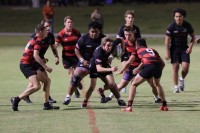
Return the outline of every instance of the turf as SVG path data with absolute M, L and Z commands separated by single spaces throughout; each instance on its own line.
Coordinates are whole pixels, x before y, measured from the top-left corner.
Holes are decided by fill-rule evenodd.
M 195 44 L 191 58 L 191 64 L 190 71 L 185 81 L 186 85 L 185 92 L 178 94 L 173 94 L 172 90 L 171 65 L 166 62 L 166 66 L 164 70 L 162 80 L 161 82 L 164 88 L 170 111 L 166 112 L 159 111 L 159 104 L 154 104 L 153 95 L 147 82 L 138 87 L 136 97 L 133 106 L 133 113 L 123 113 L 117 103 L 115 99 L 106 104 L 101 104 L 99 96 L 95 90 L 89 102 L 90 108 L 86 109 L 82 109 L 80 106 L 83 99 L 84 93 L 87 89 L 88 85 L 88 77 L 84 79 L 85 86 L 81 96 L 79 99 L 73 98 L 71 102 L 68 106 L 63 105 L 62 103 L 64 99 L 69 81 L 68 72 L 62 68 L 62 63 L 57 66 L 53 64 L 53 57 L 51 51 L 49 50 L 46 55 L 49 59 L 48 65 L 53 67 L 53 73 L 49 74 L 52 81 L 51 88 L 51 96 L 59 102 L 55 105 L 59 105 L 61 109 L 57 111 L 42 111 L 43 99 L 42 90 L 30 96 L 31 100 L 35 103 L 31 104 L 28 104 L 23 101 L 20 101 L 19 112 L 13 112 L 11 108 L 10 97 L 15 96 L 22 92 L 25 88 L 28 82 L 19 70 L 19 60 L 21 56 L 27 40 L 27 37 L 0 36 L 1 43 L 6 45 L 0 45 L 0 58 L 1 62 L 0 69 L 0 117 L 0 132 L 3 133 L 56 133 L 62 133 L 66 132 L 73 133 L 103 133 L 107 132 L 116 133 L 132 132 L 149 133 L 167 133 L 165 132 L 175 133 L 179 132 L 184 133 L 198 133 L 200 129 L 199 125 L 200 123 L 199 119 L 200 103 L 199 97 L 200 93 L 198 85 L 200 85 L 199 78 L 199 57 L 200 47 Z M 157 39 L 147 38 L 147 42 L 151 48 L 152 46 L 159 51 L 161 57 L 164 57 L 164 38 Z M 121 64 L 119 60 L 115 60 L 113 65 L 118 65 L 121 69 Z M 122 94 L 122 98 L 127 102 L 128 93 Z M 101 86 L 104 84 L 98 79 L 97 87 Z M 119 83 L 121 76 L 116 77 L 116 82 Z M 59 53 L 61 57 L 61 47 L 59 47 Z M 108 96 L 109 91 L 105 92 Z

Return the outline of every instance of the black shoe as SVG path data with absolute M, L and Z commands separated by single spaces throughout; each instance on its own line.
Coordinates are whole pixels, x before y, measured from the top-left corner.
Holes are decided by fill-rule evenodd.
M 19 111 L 18 108 L 18 104 L 20 101 L 21 100 L 17 97 L 12 97 L 10 100 L 12 104 L 12 107 L 13 111 Z
M 106 102 L 113 100 L 109 97 L 102 97 L 101 99 L 101 103 L 108 103 Z
M 25 97 L 22 99 L 28 103 L 34 103 L 30 100 L 29 96 Z
M 126 104 L 124 100 L 118 100 L 119 107 L 120 106 L 126 106 Z
M 53 106 L 48 103 L 44 103 L 43 111 L 44 110 L 52 110 L 56 109 L 56 110 L 61 108 L 58 106 Z
M 80 97 L 80 93 L 79 93 L 78 89 L 75 89 L 75 98 L 79 98 Z
M 155 103 L 162 103 L 162 100 L 160 98 L 156 98 L 158 99 L 155 99 Z
M 49 96 L 49 103 L 55 103 L 58 102 L 50 97 L 52 96 Z
M 68 105 L 70 103 L 71 99 L 72 98 L 66 97 L 63 103 L 64 105 Z

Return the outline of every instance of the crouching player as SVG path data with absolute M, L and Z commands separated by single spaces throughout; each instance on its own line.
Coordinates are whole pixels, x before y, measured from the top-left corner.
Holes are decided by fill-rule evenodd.
M 167 103 L 165 99 L 165 96 L 164 91 L 160 83 L 160 79 L 162 74 L 162 71 L 165 65 L 162 59 L 159 55 L 157 51 L 151 48 L 148 48 L 145 39 L 141 38 L 140 38 L 136 40 L 136 42 L 137 56 L 141 59 L 142 63 L 136 68 L 133 71 L 133 73 L 137 74 L 130 88 L 129 93 L 128 107 L 125 108 L 121 111 L 126 112 L 132 112 L 132 106 L 134 98 L 136 94 L 136 88 L 142 83 L 147 80 L 147 81 L 151 79 L 152 77 L 153 81 L 153 82 L 157 89 L 159 95 L 162 101 L 162 105 L 160 106 L 160 110 L 164 111 L 168 111 Z M 129 62 L 131 61 L 127 61 L 127 63 Z M 131 59 L 132 58 L 128 59 L 131 60 Z
M 50 73 L 52 72 L 52 68 L 48 67 L 43 61 L 40 57 L 39 52 L 41 49 L 41 45 L 43 44 L 42 40 L 46 37 L 47 33 L 46 29 L 45 29 L 44 25 L 39 24 L 39 25 L 36 26 L 36 36 L 28 42 L 28 43 L 23 53 L 23 55 L 21 58 L 20 64 L 20 68 L 22 72 L 27 79 L 29 79 L 29 83 L 26 90 L 19 95 L 20 96 L 13 97 L 11 98 L 12 108 L 14 111 L 18 111 L 18 105 L 21 100 L 22 99 L 34 93 L 40 89 L 41 88 L 40 81 L 44 80 L 40 73 L 39 75 L 37 72 L 37 68 L 35 68 L 35 66 L 34 62 L 37 61 L 45 70 L 46 71 Z M 59 107 L 57 106 L 53 106 L 49 104 L 49 98 L 50 86 L 49 84 L 44 87 L 44 108 L 42 109 L 46 110 L 59 109 Z
M 98 47 L 96 49 L 93 54 L 93 57 L 91 61 L 90 62 L 91 66 L 90 67 L 90 78 L 92 78 L 94 82 L 94 86 L 92 89 L 91 87 L 87 90 L 85 98 L 82 104 L 82 107 L 87 107 L 87 103 L 96 85 L 97 76 L 98 77 L 105 83 L 104 88 L 109 88 L 114 95 L 118 102 L 119 106 L 126 106 L 126 103 L 122 100 L 118 90 L 118 88 L 116 84 L 114 79 L 113 72 L 115 72 L 118 70 L 117 66 L 113 67 L 111 67 L 108 61 L 109 57 L 112 53 L 117 45 L 121 43 L 123 45 L 124 45 L 122 40 L 119 38 L 114 41 L 110 38 L 108 37 L 104 37 L 103 39 L 102 37 L 101 45 Z

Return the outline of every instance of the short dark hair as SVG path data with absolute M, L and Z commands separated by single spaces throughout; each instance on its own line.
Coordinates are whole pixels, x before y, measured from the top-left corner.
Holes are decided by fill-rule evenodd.
M 173 10 L 173 15 L 174 17 L 176 13 L 179 13 L 185 18 L 187 14 L 186 10 L 179 8 L 177 8 Z
M 44 31 L 45 29 L 44 25 L 40 24 L 38 24 L 35 28 L 35 32 L 38 33 L 41 31 Z
M 139 44 L 139 46 L 147 47 L 146 40 L 143 38 L 138 38 L 136 41 L 137 44 Z
M 94 28 L 95 29 L 99 29 L 101 32 L 102 28 L 102 25 L 99 23 L 95 21 L 93 21 L 89 23 L 88 28 L 89 29 Z
M 123 29 L 124 31 L 131 32 L 132 30 L 131 26 L 125 26 Z
M 45 25 L 46 22 L 50 24 L 51 22 L 49 20 L 43 19 L 40 23 L 40 24 Z

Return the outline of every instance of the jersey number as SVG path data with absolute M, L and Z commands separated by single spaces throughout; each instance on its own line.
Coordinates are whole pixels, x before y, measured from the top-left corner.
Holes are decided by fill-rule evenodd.
M 153 50 L 149 48 L 146 48 L 146 50 L 149 54 L 151 56 L 155 56 L 155 54 Z

